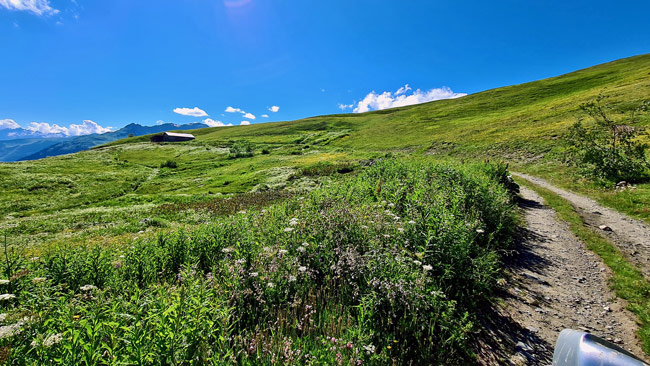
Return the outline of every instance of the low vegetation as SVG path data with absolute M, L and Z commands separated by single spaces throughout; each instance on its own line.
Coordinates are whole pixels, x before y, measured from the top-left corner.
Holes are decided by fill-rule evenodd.
M 69 364 L 280 364 L 310 365 L 465 364 L 473 357 L 470 347 L 476 312 L 490 295 L 500 274 L 500 254 L 509 248 L 515 225 L 512 197 L 502 184 L 508 171 L 498 164 L 459 166 L 383 161 L 324 189 L 300 195 L 262 209 L 249 209 L 194 228 L 163 231 L 154 237 L 138 239 L 123 247 L 61 245 L 47 249 L 39 258 L 22 258 L 9 247 L 4 272 L 9 274 L 0 303 L 4 311 L 0 355 L 16 366 L 48 363 Z

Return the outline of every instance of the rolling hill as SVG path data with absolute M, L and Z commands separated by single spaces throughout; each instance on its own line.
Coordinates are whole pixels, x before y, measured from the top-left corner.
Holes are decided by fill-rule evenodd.
M 35 161 L 0 165 L 0 186 L 5 194 L 0 202 L 1 211 L 11 215 L 51 211 L 83 205 L 123 205 L 129 202 L 161 202 L 194 196 L 194 200 L 209 199 L 210 195 L 247 192 L 253 190 L 317 184 L 303 173 L 325 164 L 334 165 L 381 157 L 387 154 L 417 156 L 450 156 L 459 158 L 498 157 L 517 163 L 540 163 L 549 153 L 562 150 L 558 139 L 566 128 L 581 116 L 580 105 L 602 94 L 606 96 L 614 116 L 622 118 L 650 95 L 650 55 L 641 55 L 596 66 L 553 78 L 490 90 L 461 98 L 360 114 L 341 114 L 315 117 L 294 121 L 231 127 L 202 128 L 191 132 L 198 138 L 191 142 L 171 144 L 151 144 L 148 136 L 121 139 L 85 152 Z M 229 149 L 236 141 L 250 143 L 255 153 L 252 158 L 230 159 Z M 178 165 L 177 169 L 161 169 L 160 164 L 173 159 Z M 646 114 L 637 122 L 644 126 L 650 125 L 650 115 Z M 20 197 L 20 205 L 11 203 Z

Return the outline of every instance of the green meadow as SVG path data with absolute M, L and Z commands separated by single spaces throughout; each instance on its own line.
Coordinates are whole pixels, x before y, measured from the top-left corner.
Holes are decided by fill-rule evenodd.
M 612 186 L 581 177 L 575 168 L 565 165 L 563 133 L 583 115 L 579 106 L 603 94 L 614 118 L 623 121 L 650 95 L 650 55 L 641 55 L 539 81 L 490 90 L 461 98 L 368 113 L 321 116 L 295 121 L 193 130 L 196 140 L 179 143 L 150 143 L 150 136 L 129 138 L 74 154 L 33 161 L 0 164 L 0 229 L 4 235 L 3 293 L 16 295 L 1 301 L 3 324 L 21 324 L 9 334 L 0 335 L 0 359 L 16 365 L 44 364 L 228 364 L 466 364 L 473 356 L 471 339 L 477 332 L 476 320 L 501 275 L 501 258 L 512 242 L 517 216 L 507 169 L 528 172 L 594 198 L 601 203 L 650 222 L 650 184 L 639 183 L 634 191 L 614 192 Z M 235 146 L 250 146 L 251 156 L 237 156 Z M 637 120 L 637 127 L 650 127 L 650 113 Z

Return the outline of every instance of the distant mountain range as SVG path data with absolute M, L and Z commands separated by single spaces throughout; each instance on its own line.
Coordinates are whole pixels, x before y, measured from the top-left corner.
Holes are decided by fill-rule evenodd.
M 129 135 L 138 136 L 174 130 L 189 130 L 210 127 L 201 123 L 195 123 L 180 125 L 169 123 L 152 126 L 144 126 L 132 123 L 116 131 L 102 134 L 94 134 L 72 137 L 63 137 L 56 135 L 42 137 L 33 135 L 32 131 L 20 129 L 6 129 L 0 130 L 0 161 L 5 162 L 40 159 L 47 157 L 73 153 L 89 149 L 93 147 L 128 137 Z

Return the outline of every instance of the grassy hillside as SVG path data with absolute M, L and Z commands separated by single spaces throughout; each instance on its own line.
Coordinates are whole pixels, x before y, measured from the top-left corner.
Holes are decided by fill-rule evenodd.
M 224 194 L 281 189 L 308 190 L 359 167 L 359 161 L 392 155 L 455 158 L 495 157 L 511 161 L 517 168 L 535 172 L 569 185 L 576 178 L 570 171 L 543 157 L 559 149 L 558 136 L 580 116 L 579 105 L 603 93 L 618 114 L 627 113 L 650 95 L 650 54 L 608 63 L 554 78 L 491 90 L 457 99 L 368 113 L 321 116 L 297 121 L 193 130 L 198 139 L 190 142 L 166 144 L 151 144 L 147 136 L 124 139 L 87 152 L 41 160 L 0 165 L 0 228 L 7 228 L 16 240 L 35 244 L 87 236 L 95 232 L 101 237 L 145 230 L 150 226 L 140 223 L 143 217 L 170 220 L 173 225 L 196 223 L 200 218 L 161 217 L 157 209 L 161 204 L 179 202 L 209 202 Z M 649 213 L 638 208 L 650 205 L 648 190 L 643 184 L 630 198 L 617 195 L 583 181 L 578 188 L 634 215 L 647 218 Z M 237 141 L 249 141 L 254 152 L 253 157 L 231 158 L 229 148 Z M 176 162 L 177 168 L 160 167 L 168 159 Z M 650 115 L 646 115 L 639 123 L 650 126 Z M 88 220 L 90 210 L 95 219 Z
M 54 358 L 64 364 L 152 363 L 176 364 L 191 360 L 214 363 L 269 364 L 281 360 L 288 364 L 352 362 L 371 364 L 467 364 L 472 356 L 469 339 L 475 336 L 474 316 L 500 276 L 500 256 L 511 241 L 515 221 L 503 165 L 433 165 L 429 160 L 475 160 L 490 157 L 509 160 L 515 167 L 570 184 L 578 178 L 555 159 L 562 148 L 558 136 L 580 116 L 579 105 L 604 93 L 618 119 L 650 96 L 650 54 L 601 65 L 551 79 L 491 90 L 461 98 L 370 113 L 321 116 L 297 121 L 193 130 L 198 139 L 189 142 L 152 144 L 147 136 L 123 139 L 89 151 L 34 161 L 0 164 L 0 229 L 10 250 L 1 266 L 6 293 L 17 295 L 0 300 L 6 332 L 20 329 L 20 337 L 0 336 L 0 361 L 10 358 L 14 364 L 38 364 Z M 619 195 L 580 179 L 577 188 L 641 217 L 635 210 L 650 206 L 647 185 Z M 638 124 L 650 126 L 650 116 L 644 115 Z
M 568 125 L 574 122 L 579 115 L 580 104 L 591 100 L 602 93 L 610 97 L 609 102 L 621 113 L 629 111 L 650 95 L 650 55 L 642 55 L 612 62 L 553 78 L 481 92 L 461 98 L 361 114 L 328 115 L 289 122 L 261 124 L 243 127 L 210 128 L 196 131 L 199 142 L 212 143 L 223 142 L 234 139 L 246 139 L 255 143 L 276 144 L 290 144 L 305 139 L 305 143 L 322 138 L 327 138 L 327 134 L 346 134 L 345 138 L 331 139 L 328 146 L 340 148 L 346 151 L 422 151 L 453 148 L 459 153 L 493 151 L 504 148 L 508 151 L 542 152 L 553 148 L 556 139 Z M 122 140 L 111 145 L 147 140 L 145 138 Z M 643 122 L 650 126 L 650 116 Z

